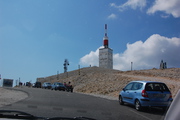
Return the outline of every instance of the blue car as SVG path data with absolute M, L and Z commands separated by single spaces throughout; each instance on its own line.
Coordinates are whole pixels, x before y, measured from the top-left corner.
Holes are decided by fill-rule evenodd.
M 143 107 L 160 107 L 164 109 L 162 110 L 167 110 L 165 109 L 169 106 L 173 99 L 170 91 L 166 85 L 166 84 L 161 82 L 145 81 L 133 81 L 129 83 L 128 83 L 119 94 L 119 101 L 120 105 L 124 105 L 122 104 L 127 103 L 134 105 L 136 110 L 142 110 Z

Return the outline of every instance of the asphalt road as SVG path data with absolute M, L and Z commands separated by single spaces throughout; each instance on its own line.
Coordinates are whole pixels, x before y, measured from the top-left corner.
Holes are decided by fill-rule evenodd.
M 110 100 L 83 94 L 66 92 L 62 91 L 54 91 L 45 89 L 37 88 L 29 88 L 26 87 L 22 88 L 17 88 L 15 89 L 23 91 L 27 93 L 28 93 L 29 97 L 21 101 L 14 103 L 10 105 L 4 106 L 0 108 L 2 110 L 18 110 L 26 112 L 32 114 L 36 116 L 45 117 L 69 117 L 82 116 L 94 118 L 98 120 L 163 120 L 164 116 L 165 113 L 160 109 L 155 109 L 157 108 L 144 110 L 143 112 L 136 111 L 133 106 L 129 105 L 122 105 L 124 106 L 119 105 L 118 101 L 114 100 Z

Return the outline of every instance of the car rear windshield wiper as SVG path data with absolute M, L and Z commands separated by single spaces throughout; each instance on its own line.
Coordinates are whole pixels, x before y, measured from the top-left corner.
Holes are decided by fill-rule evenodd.
M 36 117 L 28 113 L 20 111 L 12 110 L 0 110 L 0 118 L 6 118 L 21 119 L 34 119 L 35 120 L 42 119 L 44 118 Z

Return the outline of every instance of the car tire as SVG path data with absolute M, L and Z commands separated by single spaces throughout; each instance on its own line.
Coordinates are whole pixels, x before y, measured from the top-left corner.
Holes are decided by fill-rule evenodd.
M 138 112 L 139 111 L 143 108 L 142 107 L 139 100 L 136 99 L 135 102 L 135 108 Z
M 124 103 L 121 96 L 119 96 L 119 103 L 120 105 L 124 105 Z

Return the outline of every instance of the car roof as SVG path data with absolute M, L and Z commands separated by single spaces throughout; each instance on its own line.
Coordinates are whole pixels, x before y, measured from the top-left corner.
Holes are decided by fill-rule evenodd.
M 163 82 L 151 81 L 147 81 L 141 80 L 143 81 L 140 80 L 136 80 L 138 81 L 132 81 L 130 82 L 134 82 L 147 83 L 163 83 Z
M 51 83 L 49 82 L 43 82 L 46 83 Z
M 38 83 L 42 83 L 40 82 L 35 82 Z

